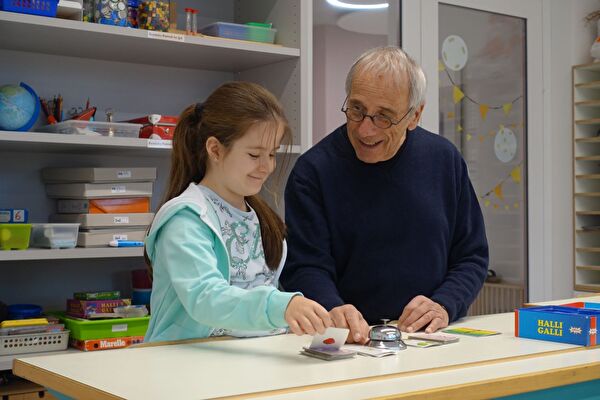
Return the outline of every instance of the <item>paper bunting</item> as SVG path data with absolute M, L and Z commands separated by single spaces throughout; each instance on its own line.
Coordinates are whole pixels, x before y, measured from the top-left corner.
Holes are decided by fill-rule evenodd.
M 512 169 L 510 173 L 504 178 L 494 186 L 494 188 L 490 190 L 479 198 L 483 201 L 486 208 L 491 204 L 490 196 L 493 194 L 499 201 L 504 201 L 503 186 L 509 178 L 514 182 L 518 184 L 521 183 L 521 170 L 522 162 Z M 519 203 L 516 201 L 513 205 L 514 208 L 519 208 Z M 498 204 L 493 204 L 495 209 L 499 208 Z M 508 205 L 503 206 L 507 210 L 511 207 Z
M 522 167 L 518 166 L 511 171 L 510 175 L 514 182 L 516 183 L 520 183 L 521 181 L 521 168 Z
M 458 132 L 462 132 L 463 130 L 463 128 L 460 123 L 459 125 L 458 123 L 456 131 Z
M 470 141 L 472 139 L 472 135 L 471 134 L 467 134 L 466 137 L 467 141 Z
M 523 98 L 523 95 L 520 95 L 513 99 L 512 101 L 497 105 L 491 105 L 488 103 L 483 103 L 471 97 L 466 93 L 464 93 L 454 81 L 449 71 L 445 66 L 441 59 L 438 62 L 438 68 L 439 72 L 444 71 L 450 82 L 453 87 L 453 99 L 455 104 L 464 99 L 466 99 L 473 103 L 480 105 L 481 118 L 485 120 L 489 110 L 496 110 L 502 109 L 507 116 L 512 110 L 514 103 Z M 481 106 L 485 106 L 483 109 Z
M 485 120 L 487 116 L 487 114 L 489 110 L 489 106 L 486 104 L 480 104 L 479 107 L 480 113 L 482 120 Z
M 450 119 L 454 119 L 455 115 L 455 113 L 453 112 L 448 112 L 447 114 L 447 118 Z
M 461 101 L 464 97 L 464 93 L 456 86 L 454 86 L 453 89 L 453 98 L 454 104 L 455 104 Z
M 503 200 L 502 184 L 498 184 L 494 189 L 494 194 L 501 200 Z

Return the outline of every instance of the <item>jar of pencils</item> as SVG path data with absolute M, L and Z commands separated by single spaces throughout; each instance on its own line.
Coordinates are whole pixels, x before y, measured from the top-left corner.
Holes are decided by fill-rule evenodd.
M 168 31 L 169 27 L 169 2 L 161 0 L 152 0 L 148 1 L 139 1 L 137 20 L 138 18 L 138 28 L 147 30 Z

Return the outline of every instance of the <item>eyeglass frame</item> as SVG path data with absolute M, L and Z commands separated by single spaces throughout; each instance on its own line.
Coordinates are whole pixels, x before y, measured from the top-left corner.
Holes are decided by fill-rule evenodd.
M 377 114 L 371 115 L 365 113 L 361 111 L 361 114 L 364 116 L 359 120 L 354 120 L 349 117 L 347 113 L 349 107 L 344 108 L 344 106 L 348 100 L 348 96 L 344 101 L 340 110 L 345 114 L 347 119 L 351 121 L 356 122 L 362 123 L 364 121 L 365 117 L 369 117 L 372 121 L 373 125 L 380 129 L 388 129 L 396 125 L 400 124 L 413 109 L 413 107 L 409 107 L 406 113 L 397 121 L 392 120 L 391 118 L 384 115 L 380 115 L 377 120 L 383 119 L 389 121 L 389 126 L 385 127 L 378 126 L 375 121 L 375 117 L 377 117 Z

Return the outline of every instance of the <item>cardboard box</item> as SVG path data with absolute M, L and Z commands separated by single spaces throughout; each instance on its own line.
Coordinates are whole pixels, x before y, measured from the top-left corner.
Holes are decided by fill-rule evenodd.
M 79 349 L 83 351 L 93 351 L 113 349 L 125 348 L 135 344 L 142 343 L 144 339 L 144 336 L 132 336 L 128 337 L 108 338 L 103 339 L 81 340 L 71 338 L 70 341 L 71 346 Z
M 134 213 L 150 213 L 150 198 L 109 198 L 107 199 L 73 200 L 65 200 L 67 199 L 58 200 L 58 212 L 62 214 L 111 214 Z
M 46 190 L 47 196 L 51 198 L 68 199 L 83 199 L 106 198 L 120 198 L 143 197 L 152 197 L 153 182 L 119 182 L 117 183 L 73 183 L 51 184 L 46 184 Z
M 544 340 L 594 347 L 597 343 L 597 322 L 600 316 L 600 304 L 592 303 L 571 303 L 566 305 L 556 306 L 541 306 L 517 309 L 515 311 L 515 336 L 525 338 Z
M 135 167 L 107 168 L 81 167 L 83 168 L 46 168 L 42 170 L 42 178 L 44 182 L 49 183 L 72 182 L 86 182 L 90 183 L 111 182 L 156 181 L 156 168 L 139 168 Z
M 113 313 L 115 307 L 131 305 L 131 299 L 105 300 L 87 300 L 67 299 L 67 315 L 79 318 L 100 317 L 98 314 L 109 313 Z

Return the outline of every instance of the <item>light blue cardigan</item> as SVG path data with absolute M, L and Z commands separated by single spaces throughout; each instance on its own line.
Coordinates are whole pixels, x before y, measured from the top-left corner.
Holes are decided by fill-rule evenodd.
M 221 235 L 217 216 L 200 189 L 193 182 L 181 195 L 165 203 L 157 213 L 145 243 L 147 253 L 153 266 L 153 288 L 151 298 L 151 318 L 145 341 L 150 342 L 208 337 L 215 327 L 236 330 L 264 330 L 288 327 L 283 315 L 290 300 L 296 293 L 284 293 L 271 286 L 261 286 L 246 290 L 230 285 L 229 257 Z M 284 252 L 274 280 L 276 282 L 285 261 L 286 247 L 284 241 Z

